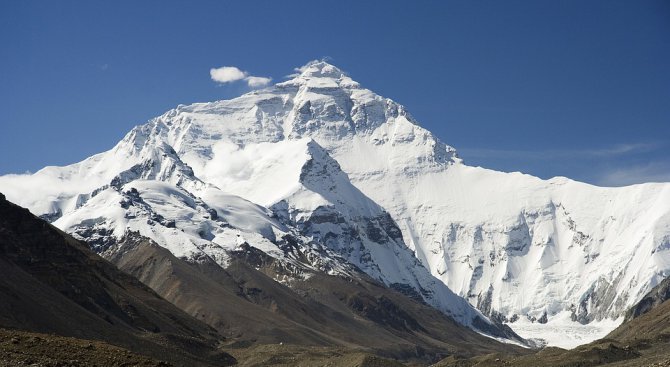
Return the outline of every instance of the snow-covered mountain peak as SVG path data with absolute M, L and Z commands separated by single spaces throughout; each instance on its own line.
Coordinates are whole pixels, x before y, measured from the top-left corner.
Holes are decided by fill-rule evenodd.
M 324 60 L 313 60 L 301 67 L 297 68 L 297 71 L 299 71 L 301 77 L 323 77 L 340 78 L 347 75 L 342 70 Z
M 197 177 L 204 173 L 198 169 L 217 156 L 223 146 L 243 149 L 250 145 L 311 138 L 325 149 L 341 164 L 348 167 L 346 171 L 351 175 L 366 174 L 380 169 L 401 171 L 410 174 L 418 169 L 443 170 L 451 164 L 459 161 L 453 148 L 443 143 L 427 130 L 419 126 L 402 105 L 362 87 L 338 68 L 324 61 L 314 61 L 300 68 L 300 73 L 291 80 L 229 100 L 179 106 L 141 126 L 134 128 L 115 149 L 127 156 L 138 154 L 145 145 L 155 146 L 159 141 L 171 145 L 185 163 L 194 168 Z M 366 156 L 365 160 L 359 159 L 360 155 Z
M 370 275 L 438 307 L 466 324 L 479 314 L 451 293 L 450 289 L 489 316 L 535 337 L 554 327 L 560 336 L 575 329 L 580 343 L 596 336 L 579 325 L 616 319 L 670 271 L 670 184 L 650 184 L 619 188 L 601 188 L 558 177 L 547 181 L 519 173 L 503 173 L 463 164 L 454 150 L 419 125 L 401 105 L 360 86 L 341 70 L 322 60 L 303 65 L 293 79 L 228 100 L 179 106 L 130 131 L 113 149 L 66 167 L 48 167 L 32 175 L 0 176 L 0 189 L 10 199 L 68 231 L 104 241 L 132 229 L 185 256 L 203 253 L 225 260 L 226 252 L 243 242 L 282 258 L 282 235 L 300 238 L 304 246 L 334 252 Z M 329 267 L 335 270 L 338 259 L 332 256 Z
M 311 88 L 356 88 L 360 87 L 359 83 L 352 80 L 345 72 L 333 65 L 323 60 L 314 60 L 301 67 L 296 68 L 297 73 L 292 75 L 290 80 L 278 84 L 279 87 L 296 86 L 301 86 Z

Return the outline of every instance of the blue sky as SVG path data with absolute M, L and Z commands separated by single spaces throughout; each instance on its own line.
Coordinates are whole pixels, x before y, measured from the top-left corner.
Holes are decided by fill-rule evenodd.
M 364 86 L 405 105 L 416 118 L 443 141 L 457 148 L 466 163 L 507 171 L 520 171 L 546 178 L 559 175 L 603 185 L 618 185 L 647 181 L 670 181 L 670 2 L 636 0 L 490 1 L 91 1 L 0 1 L 0 174 L 35 171 L 44 166 L 69 164 L 112 147 L 129 129 L 179 104 L 230 98 L 250 90 L 244 82 L 217 85 L 209 77 L 210 68 L 228 65 L 278 81 L 309 60 L 327 57 Z

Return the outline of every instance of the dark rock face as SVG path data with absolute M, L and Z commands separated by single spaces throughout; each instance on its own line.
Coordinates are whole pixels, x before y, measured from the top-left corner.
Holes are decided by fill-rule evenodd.
M 627 312 L 625 317 L 625 321 L 631 320 L 647 313 L 657 306 L 670 299 L 670 278 L 666 278 L 649 292 L 641 301 Z
M 575 310 L 573 306 L 571 317 L 573 321 L 577 321 L 583 324 L 587 324 L 595 320 L 600 320 L 607 316 L 607 309 L 606 305 L 611 305 L 615 304 L 614 300 L 617 296 L 617 287 L 625 274 L 621 273 L 610 282 L 603 278 L 601 278 L 596 282 L 592 286 L 582 297 Z M 618 306 L 625 301 L 625 298 L 619 298 L 616 304 Z
M 419 303 L 426 304 L 421 294 L 413 287 L 411 285 L 398 283 L 393 283 L 388 286 L 392 289 L 410 298 Z
M 487 315 L 491 315 L 492 312 L 491 307 L 493 288 L 494 287 L 490 286 L 487 292 L 483 294 L 479 293 L 477 303 L 477 308 L 482 311 L 483 314 Z
M 347 299 L 347 305 L 358 314 L 379 324 L 390 327 L 397 330 L 409 331 L 420 330 L 425 331 L 421 325 L 413 318 L 394 303 L 389 298 L 382 296 L 378 298 L 372 298 L 371 296 L 362 294 L 354 294 Z
M 217 220 L 218 218 L 218 214 L 216 210 L 212 208 L 211 208 L 207 210 L 207 211 L 209 215 L 212 220 Z
M 85 239 L 92 249 L 97 252 L 103 252 L 115 243 L 116 239 L 113 235 L 113 231 L 97 223 L 82 223 L 82 225 L 75 228 L 73 233 L 80 238 Z M 90 226 L 85 225 L 90 224 Z
M 262 251 L 245 243 L 239 247 L 239 249 L 231 253 L 232 257 L 259 270 L 264 273 L 276 276 L 287 276 L 293 278 L 301 278 L 304 274 L 304 268 L 298 266 L 290 263 L 283 263 L 268 255 Z
M 59 208 L 58 210 L 52 213 L 44 214 L 40 215 L 39 218 L 46 221 L 50 223 L 55 221 L 61 217 L 62 216 L 62 212 Z M 4 201 L 4 197 L 3 195 L 3 199 Z

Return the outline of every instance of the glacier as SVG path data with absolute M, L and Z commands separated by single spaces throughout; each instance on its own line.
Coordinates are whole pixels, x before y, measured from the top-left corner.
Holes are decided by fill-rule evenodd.
M 276 280 L 288 283 L 317 271 L 346 275 L 358 269 L 416 299 L 430 304 L 465 324 L 486 333 L 493 324 L 506 324 L 526 338 L 540 338 L 554 346 L 573 347 L 601 337 L 617 326 L 623 313 L 670 273 L 670 183 L 651 183 L 616 188 L 598 187 L 561 177 L 545 180 L 517 172 L 505 173 L 466 165 L 454 149 L 420 126 L 402 105 L 364 88 L 340 69 L 322 60 L 303 65 L 291 79 L 229 100 L 181 105 L 131 130 L 113 149 L 66 167 L 47 167 L 33 174 L 0 176 L 0 190 L 7 198 L 89 243 L 100 253 L 114 251 L 114 243 L 130 231 L 149 237 L 176 255 L 195 261 L 205 255 L 225 267 L 228 252 L 246 243 L 284 262 L 294 275 Z M 298 242 L 298 252 L 289 248 Z

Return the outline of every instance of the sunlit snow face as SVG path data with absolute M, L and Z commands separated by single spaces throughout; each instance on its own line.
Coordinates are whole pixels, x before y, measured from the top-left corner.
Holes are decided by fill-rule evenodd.
M 213 156 L 210 161 L 192 161 L 196 175 L 222 189 L 227 192 L 242 196 L 260 204 L 268 206 L 279 201 L 297 189 L 301 170 L 308 158 L 306 145 L 309 139 L 298 140 L 275 143 L 266 143 L 248 144 L 244 147 L 240 147 L 233 143 L 222 141 L 212 146 Z

